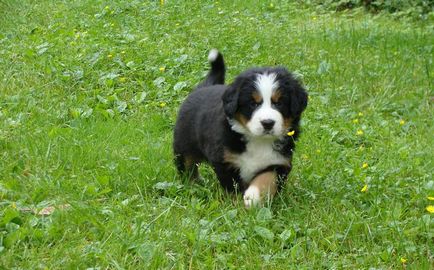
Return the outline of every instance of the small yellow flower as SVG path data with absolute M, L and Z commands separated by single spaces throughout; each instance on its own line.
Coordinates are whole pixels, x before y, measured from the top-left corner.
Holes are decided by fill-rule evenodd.
M 356 134 L 359 136 L 363 135 L 364 134 L 363 130 L 357 130 Z
M 367 192 L 368 188 L 368 186 L 366 183 L 361 190 L 361 192 Z
M 12 208 L 16 209 L 17 207 L 15 202 L 13 202 L 11 206 L 12 206 Z
M 113 58 L 113 55 L 112 54 L 108 54 L 107 56 L 109 59 Z
M 432 196 L 428 196 L 427 199 L 431 201 L 434 201 L 434 197 Z
M 111 23 L 110 26 L 113 27 L 116 25 L 113 23 Z
M 274 8 L 274 4 L 272 3 L 270 3 L 270 8 Z
M 364 169 L 368 168 L 368 163 L 364 162 L 362 165 L 363 170 Z
M 165 107 L 167 105 L 166 102 L 162 102 L 158 105 L 162 108 Z
M 286 134 L 289 136 L 293 136 L 295 133 L 294 129 L 293 131 L 290 131 Z
M 313 20 L 316 21 L 317 19 L 317 17 L 313 17 Z
M 159 70 L 161 72 L 165 72 L 165 67 L 160 67 Z
M 401 119 L 399 122 L 400 125 L 404 125 L 405 124 L 405 120 Z
M 403 257 L 400 258 L 401 263 L 405 264 L 407 261 L 407 259 Z
M 362 117 L 364 115 L 362 114 L 364 113 L 360 112 L 358 114 L 359 117 Z
M 108 10 L 109 8 L 109 6 L 105 6 L 104 10 L 105 9 Z
M 164 0 L 160 0 L 160 5 L 164 5 L 165 1 Z
M 433 214 L 434 212 L 434 205 L 430 205 L 426 207 L 426 209 L 429 213 Z
M 180 24 L 181 23 L 176 23 L 175 26 L 179 26 Z
M 322 150 L 318 149 L 317 148 L 316 153 L 320 154 L 318 153 L 321 153 L 321 151 Z
M 121 54 L 125 54 L 126 52 L 125 51 L 121 51 Z
M 359 119 L 353 119 L 353 123 L 356 124 L 360 123 L 359 122 Z
M 114 14 L 114 11 L 111 11 L 110 14 Z
M 119 77 L 118 81 L 119 79 L 119 82 L 123 83 L 126 82 L 126 77 Z
M 310 159 L 308 158 L 310 157 L 305 154 L 302 154 L 301 157 L 302 159 L 306 160 Z

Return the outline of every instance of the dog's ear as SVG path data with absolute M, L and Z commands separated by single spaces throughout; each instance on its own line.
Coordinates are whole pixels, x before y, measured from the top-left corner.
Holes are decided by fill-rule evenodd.
M 292 86 L 290 97 L 290 108 L 292 115 L 296 116 L 300 116 L 307 106 L 308 98 L 308 94 L 298 81 L 293 81 Z
M 231 84 L 226 90 L 222 97 L 224 111 L 227 117 L 232 118 L 233 118 L 238 108 L 238 103 L 239 91 L 236 86 L 235 84 Z

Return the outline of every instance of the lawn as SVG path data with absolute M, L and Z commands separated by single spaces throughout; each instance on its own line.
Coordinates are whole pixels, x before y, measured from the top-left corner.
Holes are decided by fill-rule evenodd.
M 394 19 L 390 16 L 366 14 L 363 10 L 335 13 L 286 1 L 102 1 L 98 0 L 56 1 L 0 1 L 0 169 L 0 269 L 366 269 L 434 269 L 434 208 L 434 167 L 433 20 Z M 204 76 L 208 68 L 207 52 L 215 46 L 226 56 L 229 82 L 240 72 L 252 66 L 283 65 L 301 77 L 309 93 L 309 103 L 302 122 L 303 134 L 298 142 L 291 173 L 284 189 L 271 205 L 251 210 L 244 209 L 241 195 L 225 194 L 209 167 L 201 166 L 203 181 L 192 183 L 177 176 L 172 160 L 172 130 L 180 102 Z

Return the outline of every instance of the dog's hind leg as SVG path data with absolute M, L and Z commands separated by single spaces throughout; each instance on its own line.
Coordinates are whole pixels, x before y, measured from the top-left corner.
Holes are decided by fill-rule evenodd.
M 198 161 L 193 156 L 178 154 L 176 155 L 175 156 L 175 164 L 179 173 L 186 176 L 191 179 L 197 179 L 199 178 L 198 165 Z

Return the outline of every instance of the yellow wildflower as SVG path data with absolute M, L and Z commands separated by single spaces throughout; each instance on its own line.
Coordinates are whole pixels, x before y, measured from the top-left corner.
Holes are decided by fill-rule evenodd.
M 105 9 L 108 10 L 109 8 L 109 6 L 105 6 L 104 10 Z
M 314 18 L 313 16 L 313 20 L 316 21 L 317 19 L 316 15 Z
M 286 134 L 289 136 L 293 136 L 295 133 L 294 129 L 293 131 L 290 131 Z
M 368 163 L 364 162 L 362 165 L 363 170 L 364 169 L 368 168 Z
M 434 197 L 432 196 L 428 196 L 427 199 L 431 201 L 434 201 Z
M 357 119 L 353 119 L 353 123 L 356 124 L 360 123 L 359 122 L 359 119 L 355 118 Z
M 118 81 L 119 79 L 119 82 L 123 83 L 126 82 L 126 77 L 119 77 Z
M 160 67 L 159 70 L 161 72 L 165 72 L 165 67 Z
M 430 205 L 426 207 L 426 209 L 429 213 L 433 214 L 434 212 L 434 205 Z
M 368 186 L 366 183 L 361 190 L 361 192 L 367 192 L 368 188 Z
M 113 23 L 111 23 L 110 26 L 113 27 L 116 25 Z
M 160 0 L 160 5 L 164 5 L 165 1 L 164 0 Z
M 407 261 L 407 259 L 403 257 L 400 258 L 401 263 L 405 264 Z
M 405 124 L 405 120 L 401 119 L 399 122 L 400 125 L 404 125 Z
M 110 60 L 113 56 L 112 54 L 108 54 L 107 56 Z
M 165 107 L 167 105 L 166 102 L 162 102 L 158 105 L 162 108 Z
M 121 51 L 121 54 L 125 54 L 126 52 L 125 51 Z
M 358 114 L 359 117 L 362 117 L 364 115 L 362 114 L 364 113 L 360 112 Z
M 318 149 L 317 148 L 316 153 L 320 154 L 318 153 L 321 153 L 321 151 L 322 150 Z
M 360 136 L 364 134 L 363 130 L 357 130 L 356 134 Z
M 272 3 L 270 3 L 270 8 L 274 8 L 274 4 Z

